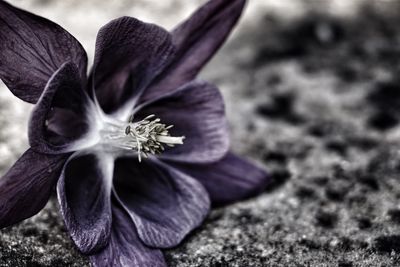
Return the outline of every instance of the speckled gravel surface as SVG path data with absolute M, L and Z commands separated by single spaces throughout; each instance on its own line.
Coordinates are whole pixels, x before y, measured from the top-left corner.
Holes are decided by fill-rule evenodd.
M 232 146 L 235 151 L 252 159 L 268 169 L 272 179 L 270 187 L 260 196 L 213 211 L 201 228 L 196 231 L 180 246 L 165 253 L 170 266 L 186 267 L 191 266 L 236 267 L 259 266 L 400 266 L 400 63 L 400 12 L 400 1 L 368 1 L 370 5 L 344 5 L 344 1 L 331 1 L 328 7 L 328 1 L 276 1 L 252 0 L 239 28 L 229 42 L 202 74 L 203 78 L 213 81 L 222 89 L 227 105 L 227 111 L 232 131 Z M 32 0 L 14 2 L 56 20 L 81 39 L 87 49 L 93 44 L 97 28 L 111 18 L 122 15 L 135 15 L 171 27 L 202 1 L 169 1 L 155 8 L 156 1 L 116 1 L 112 3 L 89 1 L 67 1 Z M 87 259 L 79 254 L 68 237 L 59 214 L 54 196 L 48 206 L 36 216 L 14 227 L 2 230 L 0 237 L 0 266 L 89 266 Z M 0 173 L 4 172 L 27 146 L 26 125 L 28 106 L 15 99 L 4 88 L 0 88 Z M 160 15 L 172 9 L 177 15 Z

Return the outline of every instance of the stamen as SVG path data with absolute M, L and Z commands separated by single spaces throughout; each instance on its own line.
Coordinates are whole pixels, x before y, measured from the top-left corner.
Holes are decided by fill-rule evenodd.
M 115 147 L 137 151 L 139 163 L 143 157 L 148 157 L 148 153 L 153 155 L 160 154 L 165 150 L 164 145 L 171 147 L 183 144 L 184 136 L 178 137 L 170 136 L 169 130 L 174 126 L 161 123 L 161 119 L 157 118 L 153 114 L 146 117 L 142 120 L 138 122 L 132 122 L 133 118 L 132 115 L 127 125 L 122 123 L 108 123 L 107 129 L 103 130 L 103 136 L 105 143 Z

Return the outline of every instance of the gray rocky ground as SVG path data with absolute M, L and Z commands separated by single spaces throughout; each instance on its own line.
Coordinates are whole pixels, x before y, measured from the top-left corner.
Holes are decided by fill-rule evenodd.
M 170 266 L 241 266 L 400 266 L 400 152 L 400 13 L 400 1 L 306 1 L 250 0 L 250 4 L 238 29 L 230 41 L 203 73 L 203 77 L 219 85 L 224 95 L 232 131 L 232 146 L 235 151 L 252 159 L 268 169 L 272 179 L 269 188 L 260 196 L 213 211 L 201 228 L 197 230 L 179 247 L 165 252 Z M 122 15 L 133 15 L 171 27 L 203 1 L 146 1 L 79 1 L 21 0 L 14 3 L 59 22 L 81 40 L 92 56 L 96 29 L 114 17 Z M 16 226 L 0 231 L 0 266 L 88 266 L 88 260 L 79 254 L 68 237 L 53 196 L 47 207 L 36 216 Z M 0 173 L 4 172 L 27 146 L 26 131 L 27 112 L 30 108 L 14 98 L 2 87 L 0 93 Z

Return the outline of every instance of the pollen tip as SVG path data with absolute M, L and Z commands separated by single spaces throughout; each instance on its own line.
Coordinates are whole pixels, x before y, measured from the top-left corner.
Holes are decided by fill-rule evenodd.
M 129 135 L 131 131 L 131 127 L 128 125 L 125 130 L 125 134 L 128 135 Z

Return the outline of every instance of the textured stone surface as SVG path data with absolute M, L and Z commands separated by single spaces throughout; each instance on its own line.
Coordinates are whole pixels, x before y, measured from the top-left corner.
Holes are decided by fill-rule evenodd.
M 203 73 L 203 77 L 217 83 L 223 92 L 231 125 L 234 151 L 253 159 L 269 169 L 273 182 L 266 192 L 252 199 L 214 210 L 201 228 L 197 230 L 179 247 L 166 252 L 167 261 L 174 266 L 400 266 L 400 188 L 399 184 L 400 158 L 400 82 L 399 78 L 400 42 L 400 16 L 395 11 L 400 9 L 396 1 L 367 1 L 371 4 L 358 7 L 359 1 L 321 1 L 302 1 L 252 0 L 234 37 Z M 171 27 L 202 1 L 151 1 L 145 0 L 127 1 L 76 1 L 23 0 L 15 3 L 55 20 L 64 26 L 80 39 L 91 54 L 97 28 L 112 18 L 122 15 L 132 15 Z M 36 216 L 16 226 L 0 231 L 0 266 L 88 266 L 87 260 L 76 251 L 66 232 L 58 212 L 57 202 L 53 198 L 46 209 Z M 4 172 L 27 146 L 26 125 L 28 106 L 15 99 L 2 87 L 0 93 L 0 173 Z

